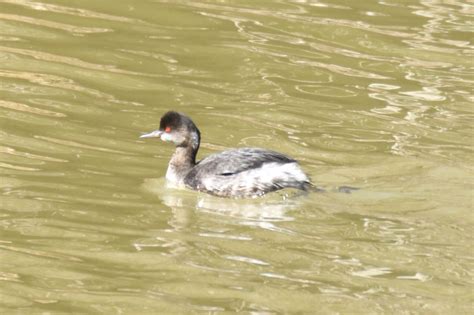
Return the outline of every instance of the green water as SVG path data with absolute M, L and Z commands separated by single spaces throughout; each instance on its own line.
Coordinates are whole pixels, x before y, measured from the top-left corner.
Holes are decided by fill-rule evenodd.
M 343 1 L 83 1 L 54 1 L 4 0 L 0 2 L 0 313 L 7 314 L 103 313 L 108 314 L 234 313 L 260 314 L 464 314 L 473 310 L 473 100 L 473 4 L 469 1 Z M 329 192 L 296 197 L 290 192 L 280 192 L 255 200 L 220 199 L 190 191 L 167 188 L 163 177 L 173 148 L 163 142 L 138 140 L 139 134 L 157 128 L 161 114 L 170 109 L 185 112 L 195 120 L 204 137 L 199 157 L 230 147 L 255 146 L 281 151 L 299 160 L 314 182 Z M 362 188 L 349 195 L 334 192 L 334 188 L 343 184 Z

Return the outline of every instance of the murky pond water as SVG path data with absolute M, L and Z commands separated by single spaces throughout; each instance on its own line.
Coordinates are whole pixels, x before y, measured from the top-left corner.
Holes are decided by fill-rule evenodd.
M 1 0 L 0 5 L 0 206 L 1 313 L 103 313 L 114 314 L 243 312 L 257 314 L 296 313 L 330 313 L 463 314 L 473 308 L 473 106 L 473 4 L 468 1 L 394 1 L 129 1 L 59 1 Z M 219 199 L 190 191 L 167 188 L 163 178 L 172 147 L 161 142 L 138 140 L 139 134 L 157 127 L 161 115 L 171 108 L 191 115 L 203 133 L 201 157 L 229 147 L 258 146 L 284 152 L 298 159 L 316 184 L 329 191 L 301 196 L 281 191 L 256 200 Z M 333 192 L 341 184 L 362 188 L 350 195 Z

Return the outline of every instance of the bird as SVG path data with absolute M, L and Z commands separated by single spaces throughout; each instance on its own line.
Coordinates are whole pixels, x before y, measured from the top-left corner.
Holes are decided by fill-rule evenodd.
M 261 148 L 248 147 L 231 149 L 210 155 L 197 162 L 196 158 L 201 142 L 201 134 L 195 123 L 187 115 L 174 111 L 168 111 L 161 117 L 159 129 L 139 136 L 141 139 L 148 138 L 159 138 L 163 141 L 173 143 L 176 148 L 169 162 L 166 174 L 166 180 L 176 186 L 183 187 L 221 197 L 234 198 L 256 198 L 271 192 L 286 188 L 294 188 L 304 191 L 316 189 L 295 159 L 281 153 Z

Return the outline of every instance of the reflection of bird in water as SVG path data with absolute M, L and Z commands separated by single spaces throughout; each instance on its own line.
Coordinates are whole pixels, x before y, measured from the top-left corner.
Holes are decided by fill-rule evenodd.
M 276 194 L 271 196 L 266 196 L 261 199 L 224 199 L 205 194 L 198 194 L 187 191 L 174 189 L 175 186 L 164 183 L 163 179 L 147 179 L 143 185 L 146 190 L 158 196 L 164 204 L 172 209 L 175 223 L 179 222 L 183 225 L 186 226 L 194 210 L 216 214 L 220 214 L 246 220 L 267 222 L 290 221 L 294 219 L 287 215 L 287 211 L 298 208 L 302 200 L 296 197 L 292 198 L 292 196 Z
M 164 141 L 170 141 L 176 145 L 176 149 L 170 161 L 166 175 L 168 181 L 179 186 L 185 186 L 189 188 L 222 197 L 258 197 L 270 192 L 286 188 L 294 188 L 306 191 L 314 188 L 306 174 L 300 168 L 296 160 L 277 152 L 259 148 L 245 148 L 233 149 L 211 155 L 196 163 L 196 155 L 200 145 L 200 131 L 189 117 L 176 112 L 169 111 L 161 119 L 159 129 L 150 133 L 141 136 L 141 138 L 159 137 Z

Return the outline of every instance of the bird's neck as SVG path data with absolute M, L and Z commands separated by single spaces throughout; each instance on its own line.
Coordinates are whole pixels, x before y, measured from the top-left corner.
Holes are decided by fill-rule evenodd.
M 166 176 L 167 180 L 177 185 L 184 185 L 184 179 L 189 172 L 196 164 L 195 157 L 196 159 L 197 150 L 192 146 L 178 146 L 175 151 L 170 160 L 167 171 Z

